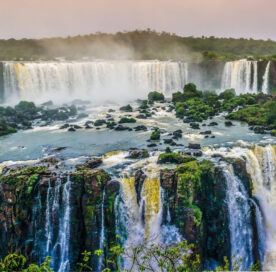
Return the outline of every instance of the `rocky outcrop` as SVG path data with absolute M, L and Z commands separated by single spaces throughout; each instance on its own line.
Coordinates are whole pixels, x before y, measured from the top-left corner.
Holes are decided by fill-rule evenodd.
M 226 184 L 221 169 L 216 167 L 209 162 L 205 161 L 199 162 L 193 161 L 181 165 L 173 170 L 169 170 L 161 171 L 161 186 L 165 189 L 166 199 L 168 202 L 172 219 L 172 223 L 178 227 L 181 233 L 188 241 L 196 244 L 198 251 L 200 251 L 202 260 L 213 259 L 220 263 L 222 262 L 224 256 L 229 256 L 230 251 L 227 209 L 225 201 L 226 193 Z
M 68 256 L 71 264 L 70 269 L 75 269 L 75 264 L 80 261 L 81 253 L 85 250 L 93 252 L 100 248 L 100 238 L 103 221 L 106 228 L 105 237 L 105 246 L 110 246 L 115 243 L 116 238 L 115 233 L 115 212 L 114 203 L 120 189 L 120 184 L 116 181 L 111 181 L 109 176 L 104 170 L 87 168 L 85 163 L 82 168 L 79 165 L 76 171 L 69 173 L 57 173 L 44 166 L 24 167 L 5 169 L 5 174 L 0 177 L 0 231 L 1 235 L 0 252 L 0 257 L 7 256 L 8 252 L 17 250 L 28 257 L 31 262 L 41 262 L 46 255 L 60 256 L 61 250 L 63 250 L 58 243 L 61 229 L 65 231 L 66 227 L 62 221 L 65 209 L 65 194 L 70 191 L 68 201 L 70 211 L 69 222 L 69 251 Z M 99 260 L 93 259 L 90 265 L 95 266 Z M 49 243 L 50 252 L 46 252 L 47 239 Z M 47 236 L 47 232 L 50 227 L 51 231 L 51 237 Z M 55 269 L 59 266 L 55 262 L 53 259 L 53 265 Z

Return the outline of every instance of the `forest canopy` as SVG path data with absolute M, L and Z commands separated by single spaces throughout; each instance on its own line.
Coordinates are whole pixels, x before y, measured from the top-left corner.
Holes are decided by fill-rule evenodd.
M 116 34 L 98 33 L 86 35 L 63 38 L 25 39 L 17 40 L 13 39 L 5 40 L 0 40 L 0 60 L 50 60 L 60 58 L 71 60 L 78 59 L 155 59 L 165 60 L 169 59 L 190 61 L 219 60 L 231 60 L 243 58 L 256 59 L 276 59 L 276 41 L 269 40 L 239 39 L 229 38 L 203 37 L 182 37 L 172 33 L 158 32 L 148 29 L 146 30 L 137 30 L 129 32 L 117 32 Z

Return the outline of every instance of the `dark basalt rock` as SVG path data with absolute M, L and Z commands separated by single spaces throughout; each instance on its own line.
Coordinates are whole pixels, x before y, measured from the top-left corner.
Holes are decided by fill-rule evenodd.
M 117 125 L 115 128 L 116 131 L 121 131 L 130 130 L 131 128 L 121 125 Z
M 149 154 L 147 150 L 145 149 L 140 149 L 142 150 L 137 149 L 131 150 L 129 152 L 129 155 L 126 157 L 132 159 L 137 159 L 148 158 L 149 156 Z
M 211 122 L 207 125 L 210 126 L 217 126 L 219 124 L 216 122 Z
M 137 199 L 137 202 L 138 206 L 141 198 L 141 193 L 144 181 L 145 181 L 146 177 L 146 176 L 142 170 L 138 170 L 135 174 L 134 176 L 135 178 L 135 187 Z
M 71 126 L 67 123 L 63 125 L 58 129 L 65 129 L 70 127 Z
M 196 143 L 189 143 L 188 146 L 189 149 L 201 149 L 201 145 Z
M 71 127 L 67 130 L 70 132 L 75 132 L 77 130 L 75 128 Z
M 157 147 L 157 144 L 153 143 L 149 144 L 148 143 L 147 147 Z
M 253 129 L 256 134 L 265 134 L 266 132 L 265 133 L 265 128 L 261 126 L 254 126 Z
M 71 126 L 75 129 L 81 129 L 82 127 L 78 125 L 73 125 Z
M 182 130 L 180 129 L 175 131 L 174 130 L 173 135 L 175 139 L 180 138 L 182 138 Z
M 190 127 L 193 129 L 200 129 L 199 124 L 197 123 L 192 122 L 191 124 L 190 122 Z
M 68 147 L 58 147 L 51 150 L 54 152 L 58 152 L 66 149 Z
M 202 151 L 200 150 L 193 152 L 193 156 L 198 157 L 202 156 Z
M 200 132 L 201 135 L 210 135 L 212 133 L 211 130 L 207 130 L 207 131 Z
M 232 126 L 233 126 L 233 123 L 230 121 L 225 121 L 225 126 L 229 126 L 227 127 Z
M 147 127 L 143 125 L 139 125 L 133 128 L 135 129 L 133 130 L 138 131 L 147 131 Z
M 88 120 L 90 121 L 86 121 L 84 125 L 87 126 L 95 124 L 93 123 L 95 122 Z
M 94 123 L 94 126 L 98 127 L 96 126 L 102 126 L 107 123 L 106 122 L 106 121 L 102 119 L 98 119 L 100 120 L 96 120 Z
M 174 143 L 173 139 L 164 139 L 163 142 L 164 140 L 164 144 L 170 144 Z
M 93 169 L 101 165 L 103 161 L 102 160 L 100 157 L 94 157 L 90 159 L 85 162 L 84 164 L 80 165 L 77 166 L 77 169 L 84 168 L 88 168 Z
M 147 119 L 147 116 L 143 114 L 140 114 L 135 117 L 138 119 Z

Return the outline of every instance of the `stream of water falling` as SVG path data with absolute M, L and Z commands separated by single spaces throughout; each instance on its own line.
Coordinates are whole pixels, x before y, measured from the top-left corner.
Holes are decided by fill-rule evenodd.
M 260 204 L 262 214 L 264 215 L 265 239 L 263 263 L 263 269 L 268 270 L 276 270 L 276 199 L 276 159 L 275 146 L 268 145 L 264 147 L 257 146 L 252 150 L 247 149 L 245 150 L 237 150 L 243 155 L 246 160 L 248 172 L 250 173 L 254 186 L 254 192 Z
M 66 183 L 62 184 L 62 180 L 58 177 L 56 182 L 54 186 L 52 187 L 49 179 L 49 183 L 47 193 L 46 213 L 45 232 L 46 241 L 44 253 L 44 256 L 50 256 L 52 260 L 52 264 L 51 265 L 55 271 L 62 272 L 69 271 L 70 267 L 69 257 L 70 241 L 70 197 L 71 183 L 69 175 L 68 175 Z
M 269 75 L 271 62 L 269 61 L 267 64 L 263 78 L 262 92 L 266 94 L 268 94 L 269 90 Z
M 256 220 L 258 232 L 259 248 L 258 248 L 263 270 L 270 271 L 276 271 L 276 146 L 271 145 L 261 146 L 258 145 L 252 148 L 245 148 L 237 147 L 233 148 L 228 152 L 223 151 L 220 153 L 224 156 L 243 158 L 246 162 L 247 173 L 249 173 L 253 183 L 253 194 L 258 203 L 254 202 L 256 213 Z
M 73 99 L 76 98 L 86 99 L 90 97 L 94 101 L 113 100 L 117 101 L 120 98 L 133 99 L 146 97 L 149 91 L 158 91 L 166 94 L 170 94 L 174 91 L 182 91 L 183 87 L 188 81 L 188 64 L 180 62 L 160 61 L 92 61 L 86 62 L 77 61 L 75 62 L 3 62 L 4 76 L 4 96 L 5 102 L 10 103 L 20 100 L 29 100 L 37 102 L 45 101 L 51 99 L 55 101 L 64 103 L 67 98 Z
M 250 209 L 249 198 L 245 188 L 240 179 L 236 176 L 235 176 L 231 166 L 224 170 L 224 175 L 226 179 L 227 183 L 227 201 L 229 212 L 229 224 L 231 244 L 232 265 L 234 260 L 238 261 L 241 257 L 241 265 L 240 269 L 244 271 L 250 269 L 253 263 L 253 255 L 252 251 L 253 247 L 253 233 L 251 225 L 251 213 Z
M 104 259 L 104 252 L 105 234 L 105 220 L 104 207 L 105 193 L 105 189 L 103 192 L 101 207 L 101 229 L 100 234 L 99 249 L 102 250 L 103 254 L 100 256 L 98 264 L 98 271 L 101 272 L 103 268 L 102 265 L 102 263 Z

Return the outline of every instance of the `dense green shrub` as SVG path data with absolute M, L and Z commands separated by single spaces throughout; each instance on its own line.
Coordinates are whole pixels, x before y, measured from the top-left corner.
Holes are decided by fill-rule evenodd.
M 128 105 L 120 107 L 120 110 L 126 112 L 132 112 L 133 111 L 132 107 L 128 104 Z
M 148 95 L 148 100 L 151 101 L 160 101 L 160 102 L 164 101 L 165 98 L 163 94 L 156 91 L 152 91 L 154 92 L 150 92 Z
M 150 137 L 150 140 L 160 140 L 160 131 L 158 130 L 154 130 L 156 131 L 153 131 Z
M 222 99 L 228 100 L 235 97 L 236 94 L 234 89 L 228 89 L 226 90 L 221 93 L 220 92 L 219 98 Z
M 119 122 L 120 124 L 125 123 L 134 123 L 137 121 L 133 118 L 122 117 Z

